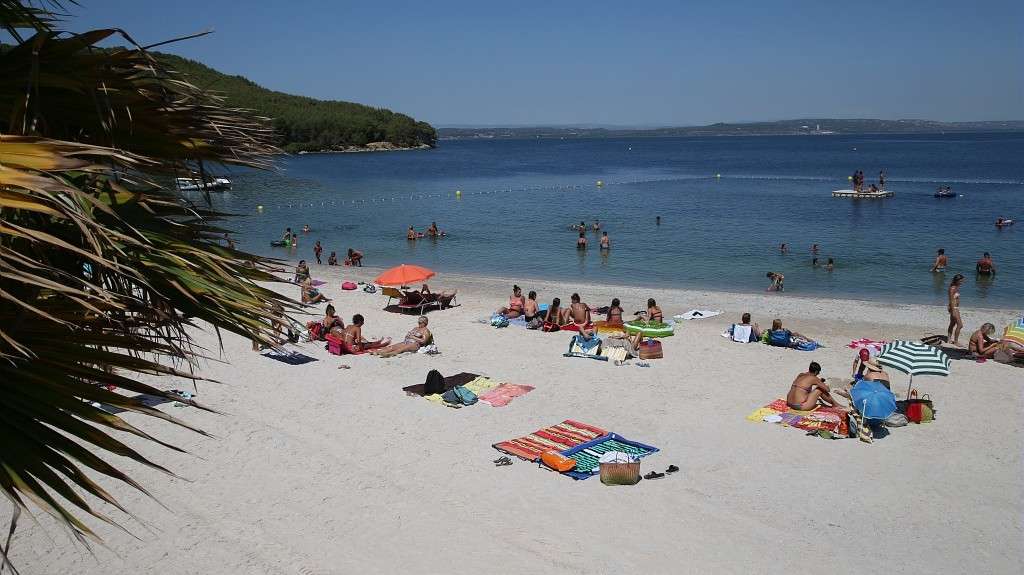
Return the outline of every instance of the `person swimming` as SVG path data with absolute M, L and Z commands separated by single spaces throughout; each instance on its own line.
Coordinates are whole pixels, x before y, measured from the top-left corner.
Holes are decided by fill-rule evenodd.
M 788 252 L 788 245 L 785 243 L 781 243 L 779 247 L 780 251 L 780 252 L 784 254 Z
M 593 231 L 598 231 L 602 228 L 601 227 L 599 220 L 595 220 L 595 221 L 592 226 Z
M 309 233 L 311 230 L 310 226 L 307 224 L 306 223 L 303 227 L 302 232 L 305 233 Z
M 768 291 L 777 291 L 779 292 L 784 291 L 784 275 L 780 273 L 776 272 L 769 271 L 765 276 L 773 282 L 769 285 Z
M 829 272 L 832 272 L 834 268 L 834 259 L 830 257 L 830 259 L 829 257 L 825 266 L 825 270 Z
M 937 250 L 937 255 L 930 271 L 933 272 L 944 272 L 947 266 L 948 258 L 945 254 L 945 250 L 941 248 Z

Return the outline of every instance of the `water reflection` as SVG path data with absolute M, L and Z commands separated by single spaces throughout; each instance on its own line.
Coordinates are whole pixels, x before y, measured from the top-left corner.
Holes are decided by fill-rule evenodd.
M 984 299 L 988 297 L 988 294 L 994 283 L 995 277 L 994 275 L 984 274 L 976 274 L 975 279 L 975 293 L 979 299 Z

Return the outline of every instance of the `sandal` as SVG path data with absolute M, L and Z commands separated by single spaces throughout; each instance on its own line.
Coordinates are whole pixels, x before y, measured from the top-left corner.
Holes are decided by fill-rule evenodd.
M 646 480 L 651 480 L 664 478 L 666 474 L 652 471 L 642 477 Z
M 665 473 L 671 474 L 674 473 L 678 472 L 680 469 L 676 465 L 672 464 L 666 469 Z
M 495 465 L 496 467 L 512 465 L 512 461 L 508 459 L 503 460 L 505 461 L 496 462 Z
M 502 456 L 497 459 L 492 461 L 496 464 L 506 461 L 511 461 L 509 457 L 506 456 Z

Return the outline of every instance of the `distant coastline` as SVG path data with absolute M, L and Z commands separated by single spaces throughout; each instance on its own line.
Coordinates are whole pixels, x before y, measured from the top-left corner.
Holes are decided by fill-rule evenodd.
M 594 126 L 552 126 L 442 127 L 437 129 L 439 140 L 484 139 L 514 139 L 533 138 L 566 139 L 632 137 L 738 136 L 772 136 L 801 135 L 814 136 L 880 134 L 926 134 L 988 132 L 1024 132 L 1024 120 L 960 122 L 941 122 L 929 120 L 830 119 L 820 118 L 816 119 L 801 119 L 766 122 L 732 123 L 717 123 L 704 126 L 639 128 Z
M 354 145 L 347 145 L 329 149 L 311 150 L 301 150 L 295 153 L 298 155 L 319 154 L 352 153 L 384 152 L 403 151 L 426 150 L 434 149 L 432 145 L 422 144 L 411 146 L 402 146 L 388 142 L 371 142 L 364 146 Z

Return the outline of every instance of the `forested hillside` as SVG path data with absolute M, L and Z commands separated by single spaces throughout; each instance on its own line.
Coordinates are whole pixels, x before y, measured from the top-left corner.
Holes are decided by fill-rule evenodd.
M 374 142 L 386 142 L 398 147 L 435 146 L 438 135 L 432 125 L 392 111 L 349 102 L 321 100 L 269 90 L 241 76 L 230 76 L 197 62 L 173 55 L 157 53 L 157 57 L 174 69 L 186 74 L 190 82 L 201 88 L 220 92 L 227 96 L 227 106 L 252 109 L 273 119 L 275 128 L 280 134 L 280 145 L 289 152 L 333 150 L 341 150 L 362 147 Z

